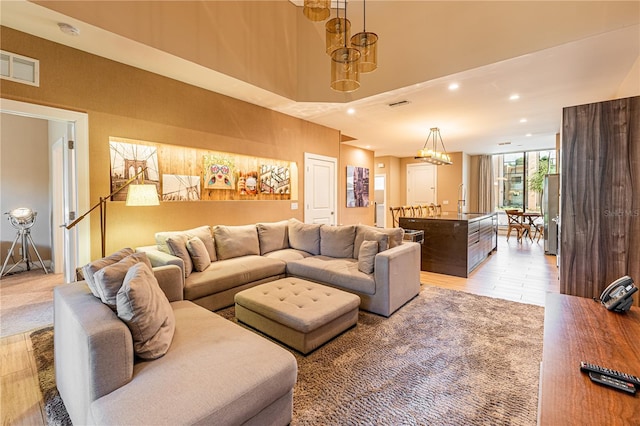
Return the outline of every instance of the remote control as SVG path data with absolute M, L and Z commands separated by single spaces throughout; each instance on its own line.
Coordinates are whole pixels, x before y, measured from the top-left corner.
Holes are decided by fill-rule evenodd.
M 589 376 L 591 380 L 597 383 L 619 390 L 635 395 L 636 391 L 635 387 L 632 383 L 619 380 L 609 376 L 599 373 L 589 372 Z
M 631 383 L 635 386 L 636 389 L 640 389 L 640 378 L 629 374 L 623 373 L 618 371 L 605 368 L 598 365 L 588 363 L 584 361 L 581 361 L 580 366 L 581 371 L 586 372 L 591 372 L 598 373 L 620 380 Z

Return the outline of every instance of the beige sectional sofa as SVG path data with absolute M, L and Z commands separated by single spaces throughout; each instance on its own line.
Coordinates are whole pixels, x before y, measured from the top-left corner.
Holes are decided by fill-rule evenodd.
M 184 273 L 184 297 L 210 310 L 217 310 L 234 304 L 234 294 L 253 286 L 288 276 L 293 276 L 339 288 L 358 295 L 361 299 L 360 308 L 387 317 L 420 292 L 420 244 L 403 241 L 403 230 L 399 228 L 376 228 L 364 225 L 352 225 L 332 226 L 316 224 L 305 224 L 294 219 L 284 221 L 238 226 L 204 226 L 184 231 L 156 233 L 156 245 L 136 248 L 146 253 L 153 266 L 178 265 Z
M 183 272 L 175 265 L 152 269 L 139 263 L 129 268 L 124 283 L 117 292 L 117 313 L 103 300 L 84 281 L 56 287 L 54 291 L 54 343 L 56 383 L 73 424 L 140 425 L 213 424 L 228 425 L 287 425 L 292 419 L 293 390 L 297 375 L 297 362 L 292 354 L 274 343 L 191 302 L 183 300 Z M 133 270 L 144 272 L 158 281 L 152 285 L 157 293 L 163 291 L 167 298 L 161 301 L 170 311 L 162 326 L 169 324 L 174 332 L 162 349 L 164 353 L 151 353 L 153 359 L 139 359 L 149 346 L 138 346 L 133 328 L 122 319 L 123 288 L 134 289 L 140 296 L 139 277 L 129 278 Z M 152 300 L 142 298 L 143 304 Z

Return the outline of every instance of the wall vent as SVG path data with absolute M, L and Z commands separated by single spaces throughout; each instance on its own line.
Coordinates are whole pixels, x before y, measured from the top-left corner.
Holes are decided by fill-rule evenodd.
M 393 108 L 396 107 L 402 106 L 410 104 L 410 101 L 406 100 L 401 100 L 403 101 L 399 101 L 388 104 L 388 106 Z
M 39 87 L 39 60 L 31 58 L 5 51 L 0 51 L 0 78 Z

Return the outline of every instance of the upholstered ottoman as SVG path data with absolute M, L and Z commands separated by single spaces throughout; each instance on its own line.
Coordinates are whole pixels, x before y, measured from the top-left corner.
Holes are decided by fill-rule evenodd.
M 280 341 L 304 354 L 308 353 L 357 323 L 360 297 L 347 292 L 294 277 L 290 277 L 259 285 L 235 294 L 235 315 L 238 320 Z

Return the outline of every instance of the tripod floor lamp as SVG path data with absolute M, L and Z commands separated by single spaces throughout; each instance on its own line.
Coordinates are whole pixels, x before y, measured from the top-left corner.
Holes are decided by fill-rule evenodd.
M 85 213 L 66 226 L 66 229 L 71 229 L 75 226 L 95 209 L 99 207 L 100 213 L 100 221 L 101 251 L 102 257 L 105 257 L 106 225 L 106 213 L 107 201 L 125 188 L 129 187 L 128 189 L 126 203 L 127 206 L 146 206 L 159 205 L 159 200 L 157 192 L 156 185 L 152 184 L 133 184 L 137 179 L 147 171 L 146 166 L 121 186 L 106 197 L 100 197 L 99 202 L 92 207 Z

